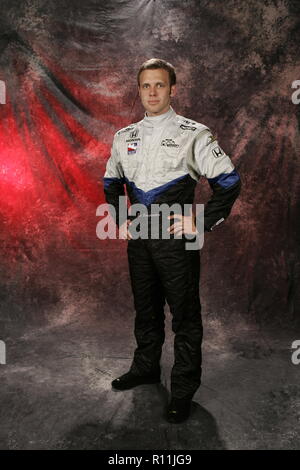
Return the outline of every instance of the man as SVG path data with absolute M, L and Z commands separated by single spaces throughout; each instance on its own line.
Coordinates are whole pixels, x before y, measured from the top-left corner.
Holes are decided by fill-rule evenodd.
M 185 237 L 188 233 L 195 233 L 195 216 L 176 216 L 177 222 L 170 222 L 170 239 L 132 238 L 130 234 L 130 217 L 120 221 L 118 209 L 119 196 L 125 196 L 124 183 L 131 203 L 143 203 L 150 212 L 152 204 L 184 205 L 193 203 L 195 187 L 201 176 L 206 176 L 214 194 L 204 208 L 204 228 L 206 232 L 210 231 L 228 216 L 241 188 L 240 178 L 230 159 L 219 146 L 217 141 L 206 126 L 178 115 L 169 104 L 176 91 L 176 74 L 173 66 L 166 61 L 154 58 L 146 61 L 138 71 L 138 89 L 140 98 L 146 112 L 142 120 L 118 131 L 114 137 L 111 156 L 108 162 L 104 179 L 104 189 L 107 202 L 116 208 L 116 219 L 120 232 L 120 237 L 129 240 L 127 249 L 130 274 L 136 313 L 134 330 L 137 344 L 130 370 L 112 382 L 112 387 L 124 391 L 140 384 L 160 382 L 160 358 L 165 337 L 164 326 L 164 306 L 167 299 L 172 316 L 172 329 L 175 334 L 174 343 L 174 363 L 171 374 L 171 399 L 167 408 L 166 418 L 169 422 L 176 423 L 186 420 L 190 414 L 191 400 L 201 382 L 201 353 L 202 333 L 201 308 L 199 296 L 200 250 L 186 250 Z

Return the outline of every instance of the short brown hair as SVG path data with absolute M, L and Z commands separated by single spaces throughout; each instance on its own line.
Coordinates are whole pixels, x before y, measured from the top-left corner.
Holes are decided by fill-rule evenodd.
M 155 58 L 151 58 L 144 62 L 141 66 L 138 72 L 137 76 L 138 86 L 139 84 L 140 75 L 144 70 L 153 69 L 159 69 L 161 68 L 167 70 L 169 74 L 170 87 L 176 84 L 176 74 L 174 66 L 170 63 L 162 59 Z

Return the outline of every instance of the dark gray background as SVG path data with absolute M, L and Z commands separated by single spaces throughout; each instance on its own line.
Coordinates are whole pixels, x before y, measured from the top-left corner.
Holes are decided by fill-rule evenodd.
M 222 449 L 299 448 L 299 367 L 291 363 L 291 342 L 300 338 L 299 291 L 299 115 L 300 105 L 292 104 L 292 82 L 300 78 L 300 5 L 298 0 L 154 1 L 39 0 L 23 1 L 2 0 L 0 20 L 0 78 L 7 86 L 6 105 L 0 105 L 0 249 L 0 339 L 6 341 L 7 365 L 1 365 L 0 448 L 5 449 Z M 118 240 L 99 241 L 96 236 L 96 208 L 104 199 L 102 181 L 114 131 L 144 116 L 137 95 L 136 74 L 141 62 L 154 56 L 164 58 L 177 67 L 178 93 L 172 104 L 177 113 L 210 126 L 239 172 L 244 186 L 228 220 L 206 237 L 202 255 L 200 290 L 204 321 L 203 381 L 195 400 L 192 416 L 188 423 L 176 429 L 162 421 L 162 409 L 167 401 L 173 346 L 168 313 L 161 388 L 140 388 L 120 395 L 112 393 L 110 381 L 128 370 L 135 344 L 133 333 L 134 310 L 130 287 L 125 242 Z M 205 202 L 210 196 L 209 185 L 204 179 L 198 185 L 195 203 Z

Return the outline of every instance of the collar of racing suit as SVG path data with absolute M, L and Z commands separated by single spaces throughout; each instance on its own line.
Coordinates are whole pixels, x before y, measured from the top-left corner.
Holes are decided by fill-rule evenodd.
M 173 108 L 170 106 L 169 110 L 166 112 L 160 115 L 156 116 L 148 116 L 146 111 L 144 118 L 142 122 L 146 127 L 159 127 L 165 123 L 168 120 L 174 117 L 176 114 Z

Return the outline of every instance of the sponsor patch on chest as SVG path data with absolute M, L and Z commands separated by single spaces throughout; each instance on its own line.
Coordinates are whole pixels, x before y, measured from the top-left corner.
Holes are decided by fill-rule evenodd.
M 137 150 L 138 144 L 140 142 L 136 141 L 131 141 L 127 143 L 127 153 L 128 155 L 135 154 Z
M 161 142 L 161 146 L 172 147 L 178 148 L 179 147 L 179 143 L 178 145 L 173 139 L 163 139 Z

